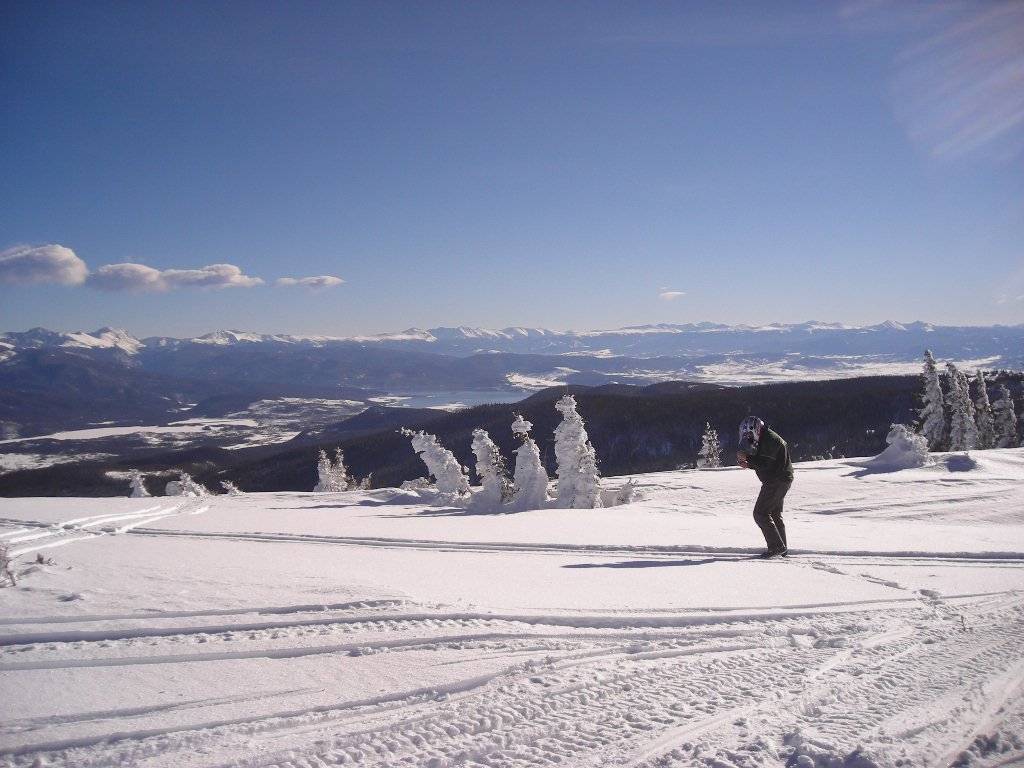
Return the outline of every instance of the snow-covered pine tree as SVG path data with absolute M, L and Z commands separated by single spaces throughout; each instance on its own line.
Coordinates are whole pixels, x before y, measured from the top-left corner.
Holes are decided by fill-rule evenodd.
M 523 442 L 515 452 L 516 457 L 514 470 L 512 508 L 519 511 L 544 508 L 547 503 L 547 490 L 549 479 L 541 461 L 540 452 L 536 443 L 530 435 L 532 424 L 517 413 L 511 427 L 513 433 Z
M 189 473 L 181 472 L 178 480 L 181 490 L 181 495 L 191 497 L 204 497 L 210 495 L 207 488 L 193 479 Z
M 951 417 L 949 447 L 950 451 L 966 451 L 973 450 L 977 444 L 977 429 L 974 416 L 974 409 L 969 390 L 969 383 L 965 374 L 957 369 L 953 362 L 947 362 L 947 368 L 950 380 L 949 400 Z
M 706 422 L 706 426 L 702 438 L 702 446 L 698 453 L 697 468 L 714 468 L 721 467 L 721 447 L 717 431 L 711 427 L 709 422 Z
M 976 375 L 976 387 L 978 394 L 975 400 L 975 422 L 977 430 L 977 449 L 989 449 L 995 447 L 995 439 L 993 415 L 987 391 L 986 383 L 983 371 L 979 369 Z
M 572 508 L 585 509 L 591 509 L 603 507 L 599 482 L 600 477 L 597 462 L 596 452 L 592 444 L 588 440 L 581 450 L 579 471 L 577 478 L 577 489 Z
M 999 384 L 997 388 L 997 398 L 993 404 L 993 413 L 995 440 L 995 447 L 1000 448 L 1017 447 L 1017 428 L 1018 424 L 1013 401 L 1009 389 L 1003 384 Z
M 919 413 L 919 432 L 926 438 L 930 450 L 937 451 L 943 450 L 946 446 L 946 419 L 943 395 L 939 381 L 939 377 L 934 359 L 930 350 L 926 350 L 924 356 L 923 374 L 924 384 L 924 391 L 922 396 L 923 406 Z
M 478 428 L 473 431 L 472 449 L 476 458 L 476 471 L 481 479 L 481 489 L 473 496 L 473 505 L 482 511 L 493 512 L 501 511 L 501 506 L 511 498 L 511 483 L 506 474 L 503 460 L 498 448 L 485 430 Z
M 130 489 L 129 496 L 133 498 L 139 498 L 151 496 L 145 486 L 144 479 L 141 472 L 132 468 L 129 479 Z
M 468 477 L 465 470 L 459 463 L 452 452 L 442 446 L 434 435 L 419 431 L 414 431 L 403 428 L 400 433 L 411 439 L 412 447 L 424 462 L 430 474 L 435 478 L 436 486 L 444 502 L 467 495 L 470 491 Z
M 228 480 L 221 480 L 220 484 L 227 495 L 234 496 L 243 495 L 243 492 L 232 482 Z
M 557 506 L 563 508 L 592 508 L 600 505 L 600 494 L 598 489 L 599 475 L 597 468 L 596 453 L 589 441 L 582 418 L 578 413 L 575 398 L 567 393 L 554 405 L 564 418 L 555 430 L 555 450 L 557 465 Z
M 333 490 L 332 485 L 332 464 L 325 450 L 321 449 L 318 455 L 317 470 L 318 480 L 314 488 L 314 492 L 329 492 Z
M 349 489 L 353 484 L 353 480 L 350 476 L 344 461 L 344 455 L 341 448 L 337 447 L 334 452 L 334 457 L 331 465 L 329 474 L 331 486 L 333 491 L 344 491 Z

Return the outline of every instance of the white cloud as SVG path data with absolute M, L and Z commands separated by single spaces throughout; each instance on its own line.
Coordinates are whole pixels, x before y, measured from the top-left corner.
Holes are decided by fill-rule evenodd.
M 0 283 L 15 284 L 52 283 L 67 285 L 82 284 L 88 274 L 88 266 L 70 249 L 55 243 L 37 246 L 18 245 L 0 252 Z
M 290 287 L 294 286 L 305 287 L 313 289 L 319 289 L 335 287 L 345 282 L 341 277 L 327 275 L 300 278 L 284 277 L 278 279 L 275 284 L 280 287 Z
M 670 290 L 662 288 L 658 296 L 659 299 L 665 301 L 674 301 L 686 295 L 684 291 Z
M 103 290 L 114 291 L 129 291 L 138 292 L 166 290 L 168 286 L 164 281 L 161 271 L 145 265 L 134 263 L 121 263 L 102 266 L 89 277 L 89 285 Z
M 170 269 L 162 271 L 145 265 L 134 263 L 120 263 L 102 266 L 89 278 L 90 285 L 103 290 L 116 291 L 148 292 L 190 287 L 219 289 L 237 287 L 247 288 L 263 284 L 263 279 L 245 275 L 239 267 L 229 264 L 216 264 L 194 269 Z
M 165 282 L 172 287 L 230 288 L 231 287 L 252 287 L 260 285 L 264 282 L 261 278 L 244 275 L 239 267 L 229 264 L 215 264 L 195 269 L 186 270 L 170 269 L 163 271 L 162 275 Z

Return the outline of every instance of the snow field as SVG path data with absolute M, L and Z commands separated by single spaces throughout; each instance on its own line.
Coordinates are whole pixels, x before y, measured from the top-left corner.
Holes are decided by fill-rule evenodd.
M 886 472 L 853 460 L 799 464 L 786 518 L 796 557 L 767 563 L 751 557 L 763 547 L 749 514 L 758 485 L 751 474 L 732 469 L 662 473 L 636 477 L 644 500 L 619 507 L 484 515 L 434 505 L 424 492 L 383 491 L 168 499 L 9 499 L 0 501 L 0 534 L 18 553 L 19 587 L 0 590 L 0 766 L 324 766 L 328 765 L 491 766 L 801 766 L 1008 765 L 1024 758 L 1024 450 L 1012 449 L 937 458 L 932 466 Z M 34 564 L 37 548 L 54 563 Z

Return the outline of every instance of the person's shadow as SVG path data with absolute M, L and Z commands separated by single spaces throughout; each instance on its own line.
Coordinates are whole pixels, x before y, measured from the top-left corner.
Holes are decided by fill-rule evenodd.
M 668 567 L 680 567 L 704 565 L 719 562 L 734 562 L 737 558 L 713 558 L 674 560 L 636 560 L 600 563 L 580 563 L 563 565 L 562 567 L 568 569 L 577 569 L 600 568 L 622 569 Z

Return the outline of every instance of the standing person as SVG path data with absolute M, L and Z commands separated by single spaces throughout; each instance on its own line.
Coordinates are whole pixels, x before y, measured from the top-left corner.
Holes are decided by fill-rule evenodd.
M 783 438 L 765 425 L 762 419 L 752 416 L 744 419 L 739 428 L 739 449 L 736 457 L 741 468 L 753 468 L 762 484 L 753 512 L 754 520 L 763 533 L 768 548 L 762 557 L 771 558 L 788 555 L 785 525 L 782 517 L 784 499 L 793 482 L 794 472 L 787 444 Z

